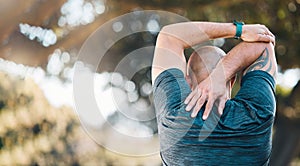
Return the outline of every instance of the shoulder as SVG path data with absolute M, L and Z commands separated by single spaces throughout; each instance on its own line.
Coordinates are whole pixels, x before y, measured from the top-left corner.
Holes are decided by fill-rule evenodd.
M 182 103 L 187 96 L 191 91 L 190 87 L 185 79 L 183 72 L 180 70 L 175 68 L 171 68 L 171 69 L 166 70 L 159 74 L 155 81 L 153 85 L 153 90 L 154 104 L 159 107 L 155 108 L 159 108 L 163 105 L 167 104 L 167 106 L 171 108 L 175 105 Z
M 170 87 L 172 83 L 173 85 L 176 84 L 182 83 L 181 84 L 185 81 L 184 73 L 179 69 L 175 68 L 171 68 L 166 70 L 165 70 L 160 73 L 153 81 L 153 87 L 155 88 L 159 87 L 163 87 L 167 86 Z
M 257 88 L 261 86 L 260 84 L 271 87 L 272 91 L 275 92 L 276 81 L 275 80 L 274 76 L 268 72 L 263 70 L 252 70 L 254 71 L 249 71 L 242 77 L 241 84 L 241 88 L 245 87 L 246 85 L 248 89 L 249 88 L 252 87 L 257 89 L 259 91 Z M 262 88 L 261 90 L 263 90 Z
M 239 91 L 235 97 L 232 99 L 235 101 L 242 104 L 243 105 L 249 110 L 253 111 L 262 118 L 268 119 L 270 117 L 274 116 L 275 110 L 276 110 L 275 87 L 275 81 L 272 75 L 265 71 L 260 70 L 257 70 L 249 72 L 242 78 L 241 84 L 241 87 Z

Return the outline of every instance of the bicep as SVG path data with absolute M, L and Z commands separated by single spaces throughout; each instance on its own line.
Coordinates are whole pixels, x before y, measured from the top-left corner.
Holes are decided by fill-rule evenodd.
M 244 70 L 243 75 L 245 75 L 249 72 L 253 71 L 258 70 L 264 71 L 268 73 L 275 78 L 277 73 L 277 64 L 274 50 L 274 46 L 271 44 L 269 44 L 264 50 L 260 56 L 249 66 Z
M 153 84 L 155 80 L 159 74 L 168 69 L 172 68 L 176 68 L 180 70 L 184 73 L 185 76 L 186 72 L 186 60 L 184 54 L 184 49 L 182 45 L 181 46 L 181 41 L 178 41 L 177 39 L 161 34 L 158 37 L 154 53 L 154 56 L 152 64 L 152 82 Z

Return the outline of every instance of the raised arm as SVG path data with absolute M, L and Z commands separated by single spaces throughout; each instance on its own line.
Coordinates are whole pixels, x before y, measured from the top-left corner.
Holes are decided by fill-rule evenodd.
M 185 23 L 180 23 L 168 25 L 163 27 L 157 38 L 156 47 L 152 67 L 152 80 L 153 82 L 160 73 L 167 69 L 172 68 L 177 68 L 183 71 L 184 74 L 186 74 L 186 60 L 184 56 L 184 49 L 206 41 L 211 39 L 222 38 L 227 38 L 234 37 L 236 32 L 236 27 L 231 23 L 225 23 L 203 22 L 183 22 Z M 248 25 L 244 25 L 243 28 L 241 39 L 245 41 L 252 42 L 258 41 L 267 42 L 274 42 L 274 37 L 270 31 L 264 25 L 254 24 L 250 24 Z
M 274 48 L 273 43 L 252 43 L 242 42 L 231 50 L 217 65 L 213 71 L 208 78 L 201 82 L 198 86 L 198 91 L 202 94 L 198 98 L 193 92 L 188 96 L 185 102 L 188 103 L 187 108 L 191 108 L 195 106 L 192 113 L 192 117 L 195 117 L 203 104 L 207 101 L 205 111 L 203 115 L 203 119 L 207 118 L 212 108 L 215 101 L 219 100 L 218 111 L 221 115 L 225 105 L 225 103 L 228 98 L 225 85 L 229 82 L 232 77 L 238 72 L 244 70 L 244 73 L 255 70 L 262 70 L 267 72 L 275 77 L 277 69 L 277 65 L 275 57 Z
M 228 81 L 238 72 L 244 70 L 244 75 L 247 72 L 255 70 L 262 70 L 267 72 L 273 76 L 274 77 L 276 76 L 277 66 L 274 50 L 274 45 L 270 43 L 252 43 L 242 42 L 231 50 L 218 64 L 215 69 L 211 74 L 211 76 L 218 75 L 221 73 L 224 74 L 226 81 Z

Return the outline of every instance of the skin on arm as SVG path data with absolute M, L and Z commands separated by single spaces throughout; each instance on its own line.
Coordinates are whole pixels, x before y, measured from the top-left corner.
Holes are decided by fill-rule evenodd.
M 158 36 L 156 46 L 152 67 L 152 84 L 158 75 L 165 70 L 172 68 L 177 68 L 183 71 L 186 76 L 186 60 L 184 56 L 184 49 L 206 41 L 211 39 L 222 38 L 227 38 L 234 37 L 236 28 L 232 23 L 226 23 L 204 22 L 185 22 L 168 25 L 163 27 Z M 252 42 L 256 41 L 271 42 L 275 42 L 274 36 L 264 25 L 256 24 L 251 24 L 247 25 L 244 25 L 242 34 L 241 39 L 245 41 Z
M 209 40 L 222 37 L 223 38 L 233 37 L 235 34 L 235 26 L 231 23 L 222 23 L 200 22 L 185 22 L 181 23 L 173 24 L 163 27 L 158 36 L 156 44 L 152 66 L 152 83 L 161 72 L 170 68 L 179 68 L 186 76 L 186 60 L 184 54 L 184 49 Z
M 272 45 L 267 45 L 267 46 L 259 58 L 258 57 L 254 63 L 253 63 L 248 67 L 244 70 L 243 75 L 247 74 L 249 72 L 256 70 L 260 70 L 264 71 L 268 73 L 275 78 L 276 78 L 277 74 L 277 63 L 274 50 L 274 46 Z
M 275 54 L 274 49 L 274 45 L 271 43 L 264 43 L 260 42 L 254 43 L 242 42 L 231 50 L 218 64 L 215 71 L 211 74 L 215 73 L 223 67 L 224 72 L 226 81 L 228 81 L 239 71 L 246 69 L 246 71 L 249 70 L 253 70 L 253 67 L 258 66 L 254 64 L 262 64 L 258 62 L 263 62 L 263 64 L 264 68 L 259 68 L 262 70 L 267 71 L 266 68 L 265 64 L 274 64 L 268 66 L 273 66 L 272 70 L 274 73 L 277 68 Z M 269 73 L 273 76 L 274 76 L 271 72 Z
M 198 92 L 201 92 L 201 96 L 195 98 L 196 95 L 192 92 L 185 101 L 188 105 L 187 107 L 191 108 L 195 106 L 192 113 L 192 117 L 195 117 L 198 113 L 203 104 L 207 101 L 206 107 L 202 118 L 206 120 L 212 108 L 215 101 L 218 100 L 219 104 L 218 109 L 219 114 L 221 115 L 225 106 L 225 103 L 229 97 L 225 86 L 237 72 L 241 71 L 247 68 L 244 73 L 254 70 L 263 70 L 269 73 L 274 76 L 277 70 L 276 61 L 274 51 L 274 47 L 272 43 L 264 43 L 260 42 L 252 43 L 242 42 L 235 47 L 218 63 L 216 67 L 210 75 L 210 76 L 203 81 L 198 85 Z

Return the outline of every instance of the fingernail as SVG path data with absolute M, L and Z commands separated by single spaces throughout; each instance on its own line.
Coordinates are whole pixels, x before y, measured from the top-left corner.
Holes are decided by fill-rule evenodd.
M 187 100 L 186 101 L 185 99 L 184 104 L 187 104 Z
M 188 105 L 185 110 L 188 111 L 190 111 L 190 106 Z
M 203 115 L 202 119 L 205 120 L 207 119 L 207 116 L 205 115 Z
M 195 113 L 192 113 L 191 116 L 193 118 L 197 117 L 196 116 Z

